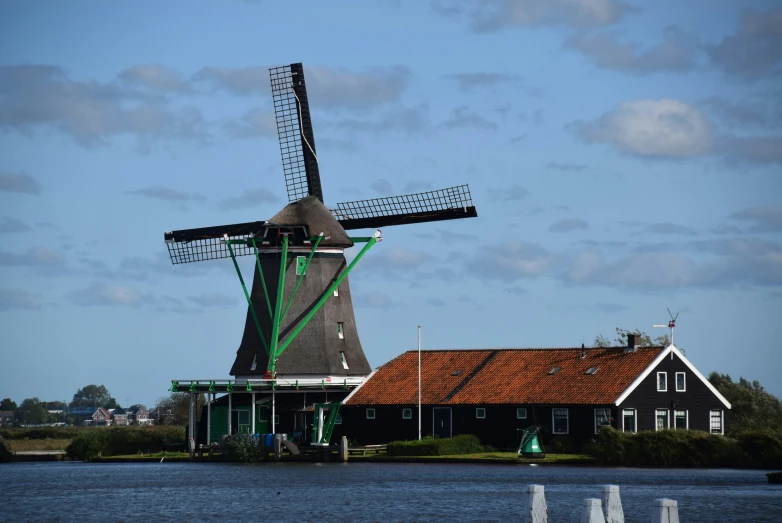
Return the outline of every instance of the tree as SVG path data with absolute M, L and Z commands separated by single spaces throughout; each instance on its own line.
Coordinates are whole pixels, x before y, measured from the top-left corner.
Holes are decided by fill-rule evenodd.
M 709 376 L 709 382 L 732 404 L 731 414 L 730 431 L 735 434 L 746 430 L 765 429 L 782 432 L 782 401 L 765 390 L 757 380 L 750 382 L 741 376 L 738 382 L 733 382 L 729 375 L 712 372 Z
M 0 403 L 0 411 L 14 411 L 17 409 L 17 405 L 14 401 L 9 398 L 4 398 Z
M 649 335 L 637 328 L 634 331 L 622 329 L 618 327 L 616 329 L 616 337 L 612 343 L 607 337 L 601 334 L 597 335 L 593 343 L 593 347 L 603 347 L 618 346 L 623 347 L 627 346 L 627 335 L 632 334 L 636 335 L 636 342 L 642 346 L 660 346 L 667 347 L 670 343 L 669 336 L 666 334 L 652 338 Z
M 190 394 L 186 392 L 175 392 L 166 397 L 162 397 L 157 400 L 156 404 L 156 408 L 158 412 L 158 423 L 164 425 L 187 425 L 189 418 L 189 398 Z M 201 406 L 205 403 L 205 399 L 203 394 L 198 394 L 197 401 L 196 417 L 200 415 Z
M 37 397 L 24 399 L 23 401 L 16 411 L 16 416 L 19 422 L 26 425 L 36 425 L 46 423 L 48 419 L 48 412 L 44 406 Z
M 78 389 L 69 407 L 102 407 L 110 409 L 119 407 L 117 402 L 110 394 L 107 388 L 103 385 L 88 385 L 81 389 Z

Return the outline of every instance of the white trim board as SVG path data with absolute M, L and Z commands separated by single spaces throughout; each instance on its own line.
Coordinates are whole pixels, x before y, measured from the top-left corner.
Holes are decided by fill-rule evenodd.
M 643 381 L 652 372 L 653 372 L 664 358 L 673 352 L 689 369 L 696 377 L 700 379 L 715 396 L 724 404 L 727 409 L 732 409 L 731 405 L 717 390 L 694 366 L 672 343 L 663 351 L 655 359 L 630 385 L 617 399 L 614 404 L 619 407 L 627 398 Z
M 364 380 L 364 381 L 351 391 L 342 401 L 343 406 L 344 404 L 345 406 L 352 397 L 357 392 L 369 381 L 376 371 L 374 369 Z

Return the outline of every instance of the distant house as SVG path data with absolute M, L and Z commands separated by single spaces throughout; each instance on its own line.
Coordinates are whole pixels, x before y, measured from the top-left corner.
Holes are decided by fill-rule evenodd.
M 676 347 L 635 347 L 635 336 L 630 336 L 627 348 L 454 350 L 422 351 L 422 433 L 446 438 L 458 434 L 475 434 L 485 443 L 500 448 L 515 448 L 518 444 L 521 429 L 535 424 L 545 427 L 543 445 L 549 445 L 560 439 L 563 444 L 579 447 L 591 439 L 606 425 L 627 432 L 668 429 L 694 429 L 720 434 L 727 430 L 731 405 Z M 418 439 L 418 353 L 410 350 L 380 367 L 346 398 L 340 412 L 343 423 L 335 427 L 334 436 L 344 435 L 363 444 L 384 443 L 388 441 Z
M 146 407 L 142 405 L 135 405 L 127 409 L 128 419 L 128 423 L 134 425 L 148 425 L 153 423 L 153 420 L 150 418 L 149 413 Z
M 0 427 L 9 427 L 13 425 L 15 420 L 15 411 L 0 411 Z
M 75 407 L 70 409 L 70 415 L 76 420 L 85 425 L 102 426 L 111 426 L 111 415 L 108 410 L 107 410 L 102 407 Z
M 128 426 L 128 415 L 126 411 L 120 407 L 117 408 L 112 409 L 111 416 L 111 420 L 113 425 L 120 426 Z

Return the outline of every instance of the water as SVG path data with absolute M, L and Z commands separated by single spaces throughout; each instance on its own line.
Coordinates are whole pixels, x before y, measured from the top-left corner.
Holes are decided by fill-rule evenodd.
M 314 522 L 519 522 L 525 485 L 533 483 L 544 484 L 551 522 L 578 522 L 583 499 L 600 496 L 602 484 L 619 484 L 627 522 L 649 522 L 654 498 L 667 497 L 678 500 L 681 522 L 782 522 L 782 486 L 768 484 L 763 471 L 729 470 L 653 470 L 568 467 L 425 464 L 288 464 L 239 465 L 216 463 L 82 464 L 84 463 L 21 463 L 0 466 L 0 522 L 142 521 L 216 522 L 237 521 Z

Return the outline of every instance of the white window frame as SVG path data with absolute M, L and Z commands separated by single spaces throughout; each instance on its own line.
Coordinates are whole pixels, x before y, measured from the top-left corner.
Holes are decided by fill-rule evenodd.
M 666 425 L 663 430 L 670 429 L 671 418 L 669 409 L 665 408 L 659 408 L 655 410 L 655 415 L 654 419 L 655 427 L 655 431 L 659 431 L 657 422 L 658 412 L 666 412 Z
M 476 407 L 476 419 L 485 419 L 486 417 L 486 409 L 482 407 L 478 407 L 477 409 Z
M 676 392 L 686 392 L 686 372 L 676 372 L 675 375 L 675 388 Z M 681 375 L 683 378 L 683 386 L 680 390 L 679 386 L 678 377 Z
M 724 435 L 724 411 L 719 409 L 709 409 L 709 433 L 713 434 L 717 434 Z M 716 413 L 714 412 L 719 412 L 720 416 L 720 432 L 718 433 L 712 431 L 711 421 L 712 419 L 712 413 Z
M 376 413 L 375 408 L 366 408 L 366 419 L 376 419 Z
M 608 411 L 608 417 L 607 419 L 609 420 L 607 425 L 601 425 L 604 426 L 611 426 L 610 422 L 611 416 L 611 409 L 609 408 L 595 408 L 594 411 L 594 433 L 598 435 L 599 431 L 597 424 L 597 412 L 600 411 Z
M 667 371 L 661 371 L 656 373 L 657 379 L 656 383 L 657 391 L 660 392 L 667 392 Z M 664 375 L 665 377 L 665 387 L 663 388 L 660 387 L 660 375 Z
M 402 418 L 405 419 L 412 419 L 412 409 L 410 408 L 403 408 L 402 411 Z
M 337 331 L 339 339 L 344 339 L 344 322 L 337 322 Z
M 638 414 L 637 409 L 633 408 L 623 408 L 622 411 L 622 432 L 629 432 L 636 433 L 637 431 Z M 633 411 L 633 419 L 634 425 L 632 431 L 628 430 L 625 426 L 625 411 Z
M 340 356 L 341 362 L 343 366 L 343 369 L 349 370 L 349 365 L 348 365 L 344 351 L 340 351 Z
M 527 409 L 524 407 L 517 407 L 516 412 L 516 418 L 519 419 L 527 419 Z M 520 416 L 520 411 L 523 411 L 523 416 Z
M 552 434 L 569 434 L 569 408 L 552 408 Z M 564 432 L 556 431 L 555 418 L 555 411 L 565 411 L 566 429 Z
M 676 426 L 677 412 L 684 412 L 685 421 L 685 425 L 684 429 L 687 430 L 689 429 L 689 417 L 688 410 L 674 409 L 673 420 L 673 426 L 674 430 L 681 430 Z
M 336 287 L 333 292 L 333 296 L 338 297 L 339 295 L 339 289 L 340 288 Z
M 280 423 L 280 416 L 279 414 L 275 414 L 274 417 L 274 422 L 275 426 L 278 426 Z

